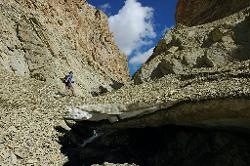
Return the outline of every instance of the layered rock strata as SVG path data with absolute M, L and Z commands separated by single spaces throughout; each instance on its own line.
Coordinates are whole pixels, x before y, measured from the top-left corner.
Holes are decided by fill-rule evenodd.
M 237 0 L 185 0 L 180 0 L 177 5 L 176 14 L 176 20 L 177 24 L 182 24 L 188 26 L 192 26 L 206 23 L 214 21 L 230 15 L 250 5 L 250 2 L 247 0 L 241 0 L 240 2 Z
M 69 71 L 75 72 L 75 89 L 78 95 L 82 95 L 95 90 L 102 86 L 108 89 L 111 89 L 112 80 L 122 83 L 128 81 L 129 76 L 126 57 L 122 54 L 114 43 L 112 34 L 109 32 L 107 17 L 103 12 L 91 6 L 86 1 L 68 0 L 70 1 L 56 0 L 51 1 L 23 0 L 19 1 L 9 0 L 4 0 L 0 2 L 0 16 L 1 20 L 0 27 L 0 67 L 6 70 L 22 76 L 29 76 L 38 80 L 49 82 L 54 84 L 61 88 L 65 88 L 61 80 Z

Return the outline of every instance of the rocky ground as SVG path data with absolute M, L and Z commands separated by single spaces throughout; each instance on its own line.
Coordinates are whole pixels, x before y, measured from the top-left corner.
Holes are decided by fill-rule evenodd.
M 60 153 L 60 146 L 57 142 L 58 138 L 58 133 L 54 127 L 64 125 L 62 118 L 63 108 L 58 100 L 55 99 L 55 88 L 42 82 L 37 80 L 14 76 L 11 74 L 1 71 L 1 100 L 0 105 L 1 109 L 0 128 L 0 165 L 12 166 L 15 165 L 63 165 L 68 159 Z

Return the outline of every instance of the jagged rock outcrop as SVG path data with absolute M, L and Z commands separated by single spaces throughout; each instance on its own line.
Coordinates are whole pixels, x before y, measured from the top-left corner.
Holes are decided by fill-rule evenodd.
M 113 43 L 113 37 L 108 28 L 107 16 L 101 11 L 89 5 L 87 2 L 78 0 L 52 0 L 48 1 L 28 0 L 14 1 L 16 0 L 4 0 L 0 2 L 0 16 L 1 20 L 0 27 L 0 67 L 7 70 L 22 76 L 29 76 L 35 79 L 52 83 L 63 89 L 64 86 L 61 80 L 70 70 L 74 71 L 76 84 L 75 87 L 77 94 L 82 95 L 97 89 L 102 85 L 109 90 L 112 83 L 112 79 L 118 82 L 123 83 L 129 80 L 129 76 L 126 57 L 119 51 L 117 46 Z
M 242 1 L 234 0 L 179 0 L 176 11 L 176 19 L 177 25 L 182 24 L 188 26 L 192 26 L 205 23 L 211 22 L 222 18 L 230 15 L 250 5 L 250 1 L 248 0 L 240 0 Z
M 250 59 L 249 49 L 250 37 L 249 25 L 250 21 L 249 12 L 250 14 L 250 9 L 249 7 L 228 17 L 209 23 L 201 25 L 189 27 L 176 27 L 167 32 L 164 37 L 158 44 L 154 50 L 153 54 L 149 59 L 134 76 L 135 83 L 140 83 L 152 79 L 156 79 L 168 74 L 180 74 L 189 73 L 193 71 L 200 72 L 200 71 L 215 72 L 237 62 L 244 61 Z

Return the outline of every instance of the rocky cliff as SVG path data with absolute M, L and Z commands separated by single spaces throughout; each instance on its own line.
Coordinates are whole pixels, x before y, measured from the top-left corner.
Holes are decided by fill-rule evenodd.
M 244 8 L 249 5 L 250 5 L 250 1 L 248 0 L 241 0 L 240 2 L 237 0 L 180 0 L 178 3 L 176 11 L 176 19 L 177 25 L 182 24 L 188 26 L 192 26 L 205 23 L 211 22 L 222 18 L 230 15 Z
M 250 25 L 249 8 L 248 7 L 230 16 L 206 24 L 189 27 L 187 26 L 178 26 L 168 31 L 155 48 L 153 54 L 150 58 L 135 75 L 134 78 L 135 82 L 138 83 L 152 79 L 156 79 L 168 74 L 185 74 L 194 72 L 198 73 L 203 72 L 215 72 L 219 70 L 223 70 L 236 63 L 245 61 L 250 59 L 249 48 L 250 38 L 249 23 Z
M 123 83 L 129 80 L 129 76 L 126 57 L 119 51 L 117 46 L 113 43 L 113 37 L 109 30 L 108 25 L 107 18 L 102 11 L 94 8 L 84 1 L 76 0 L 49 0 L 51 1 L 25 0 L 18 1 L 10 0 L 4 0 L 0 2 L 0 16 L 1 20 L 0 27 L 0 67 L 6 70 L 22 76 L 28 76 L 35 79 L 52 83 L 63 89 L 63 84 L 61 80 L 69 71 L 75 72 L 75 79 L 76 83 L 75 87 L 76 91 L 79 95 L 89 93 L 102 85 L 108 89 L 112 88 L 108 85 L 113 84 L 112 80 Z

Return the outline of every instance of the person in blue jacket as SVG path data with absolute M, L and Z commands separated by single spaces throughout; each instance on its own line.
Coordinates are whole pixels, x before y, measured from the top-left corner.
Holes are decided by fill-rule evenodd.
M 73 84 L 74 82 L 73 77 L 73 73 L 71 70 L 68 75 L 66 75 L 65 79 L 65 83 L 66 89 L 70 90 L 72 94 L 73 95 L 74 95 Z

